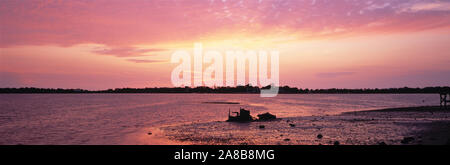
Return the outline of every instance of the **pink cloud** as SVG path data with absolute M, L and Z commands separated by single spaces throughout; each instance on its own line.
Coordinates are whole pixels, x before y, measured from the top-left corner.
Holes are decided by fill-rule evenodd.
M 248 33 L 263 34 L 283 32 L 292 33 L 301 33 L 311 37 L 319 37 L 325 34 L 346 34 L 365 33 L 369 31 L 385 31 L 396 32 L 409 31 L 449 27 L 450 23 L 449 12 L 446 4 L 439 3 L 440 1 L 421 0 L 412 2 L 407 0 L 392 1 L 388 0 L 372 1 L 367 0 L 353 1 L 336 0 L 332 1 L 317 0 L 305 1 L 290 0 L 282 1 L 269 0 L 261 1 L 221 1 L 189 0 L 181 1 L 159 0 L 150 1 L 138 0 L 125 1 L 117 0 L 73 1 L 25 1 L 5 0 L 0 7 L 0 19 L 2 24 L 0 42 L 0 46 L 55 44 L 65 46 L 83 43 L 95 43 L 113 46 L 127 46 L 139 44 L 149 44 L 163 42 L 170 42 L 197 39 L 225 30 L 231 33 L 244 31 Z M 413 13 L 407 12 L 399 13 L 398 10 L 406 6 L 416 10 L 419 9 L 423 12 Z M 390 23 L 368 28 L 366 25 L 379 21 L 391 22 Z M 414 21 L 414 26 L 401 26 Z
M 441 1 L 435 2 L 432 1 L 428 2 L 422 2 L 409 4 L 405 5 L 401 8 L 400 8 L 399 12 L 413 12 L 432 11 L 450 11 L 450 2 L 439 2 Z
M 142 49 L 131 47 L 115 47 L 113 48 L 103 49 L 93 50 L 93 54 L 94 53 L 102 55 L 110 55 L 118 57 L 126 57 L 145 56 L 150 56 L 145 54 L 147 53 L 156 52 L 166 51 L 168 49 Z
M 320 72 L 322 73 L 317 73 L 316 76 L 320 78 L 340 78 L 342 76 L 346 76 L 355 74 L 355 72 Z
M 236 34 L 243 34 L 250 37 L 257 36 L 261 38 L 276 36 L 301 36 L 303 40 L 335 37 L 362 36 L 392 33 L 407 33 L 399 36 L 415 36 L 410 39 L 420 43 L 415 45 L 406 40 L 394 38 L 375 40 L 382 43 L 373 47 L 368 40 L 355 40 L 350 45 L 368 42 L 364 51 L 356 50 L 340 51 L 349 58 L 365 58 L 368 63 L 376 63 L 372 59 L 379 55 L 370 55 L 381 52 L 379 62 L 383 63 L 373 72 L 348 72 L 356 62 L 347 68 L 337 70 L 320 62 L 310 63 L 324 68 L 307 70 L 309 77 L 305 77 L 300 74 L 294 74 L 303 60 L 301 54 L 291 54 L 287 61 L 297 64 L 291 69 L 282 64 L 281 75 L 286 76 L 281 78 L 284 84 L 296 86 L 303 85 L 310 87 L 334 87 L 334 85 L 348 85 L 348 87 L 366 87 L 384 83 L 388 87 L 393 84 L 415 85 L 414 80 L 421 81 L 428 77 L 426 85 L 440 85 L 432 82 L 448 83 L 448 78 L 441 78 L 436 74 L 431 74 L 439 68 L 447 66 L 437 63 L 445 57 L 447 39 L 440 39 L 443 35 L 436 29 L 449 31 L 450 23 L 450 13 L 447 2 L 435 0 L 310 0 L 264 0 L 260 1 L 216 0 L 85 0 L 73 1 L 39 0 L 2 0 L 0 7 L 0 47 L 5 49 L 0 56 L 4 59 L 0 76 L 0 86 L 17 85 L 45 87 L 76 87 L 101 89 L 106 88 L 132 86 L 142 87 L 151 82 L 157 86 L 170 86 L 170 70 L 173 66 L 165 64 L 148 65 L 152 76 L 142 73 L 142 66 L 133 63 L 149 64 L 166 62 L 158 55 L 164 55 L 171 50 L 171 43 L 188 42 L 216 37 L 218 39 L 229 39 Z M 388 61 L 397 58 L 412 60 L 411 54 L 418 54 L 423 51 L 424 56 L 414 60 L 421 62 L 411 66 L 404 66 L 403 71 L 408 72 L 415 68 L 422 66 L 422 61 L 433 60 L 423 67 L 431 76 L 413 74 L 395 82 L 389 80 L 395 78 L 399 72 L 388 76 L 381 73 L 392 73 L 378 70 L 387 66 Z M 58 47 L 50 56 L 46 56 L 50 49 L 41 52 L 34 49 L 22 50 L 27 47 L 21 45 L 49 45 Z M 315 49 L 337 48 L 340 43 L 327 44 L 327 40 L 322 40 Z M 99 55 L 117 56 L 123 59 L 85 56 L 86 51 Z M 86 43 L 103 46 L 99 48 L 78 48 L 74 45 Z M 65 63 L 77 60 L 82 64 L 67 67 Z M 427 37 L 423 37 L 414 31 L 436 30 L 432 32 L 424 32 Z M 138 58 L 144 56 L 156 56 L 162 59 Z M 310 57 L 320 59 L 319 55 L 312 57 L 317 51 L 313 50 Z M 340 58 L 334 63 L 345 62 L 345 58 Z M 38 69 L 43 70 L 38 74 L 31 72 Z M 142 48 L 144 44 L 156 48 Z M 134 73 L 126 77 L 122 73 Z M 127 61 L 130 63 L 120 63 L 115 61 Z M 98 76 L 104 72 L 112 74 Z M 334 81 L 323 81 L 325 77 Z M 4 53 L 8 49 L 11 54 Z M 74 46 L 66 49 L 61 47 Z
M 167 60 L 154 60 L 140 59 L 128 59 L 127 61 L 138 63 L 154 63 L 167 62 Z

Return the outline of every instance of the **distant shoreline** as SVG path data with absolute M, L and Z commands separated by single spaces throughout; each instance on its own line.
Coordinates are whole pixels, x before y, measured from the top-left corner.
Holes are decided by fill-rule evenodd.
M 102 93 L 98 92 L 82 93 L 4 93 L 0 92 L 0 96 L 2 94 L 6 95 L 21 94 L 25 95 L 28 94 L 32 95 L 35 94 L 46 94 L 50 95 L 55 94 L 69 94 L 67 95 L 74 94 L 88 95 L 93 94 L 131 94 L 129 95 L 136 94 L 146 94 L 150 95 L 155 94 L 171 94 L 175 95 L 180 94 L 192 94 L 197 95 L 208 94 L 227 95 L 261 95 L 258 93 Z M 376 95 L 391 94 L 395 95 L 396 94 L 412 94 L 410 95 L 417 94 L 439 94 L 437 93 L 280 93 L 277 95 L 323 95 L 327 94 L 332 95 L 367 95 L 365 94 L 372 95 Z
M 271 86 L 261 87 L 263 88 L 247 85 L 246 86 L 228 87 L 219 87 L 215 88 L 203 87 L 194 87 L 196 88 L 186 87 L 182 88 L 178 87 L 171 88 L 167 87 L 143 88 L 121 88 L 102 90 L 69 89 L 55 88 L 36 88 L 32 87 L 14 88 L 0 88 L 0 94 L 53 94 L 51 93 L 60 94 L 74 94 L 119 93 L 145 94 L 148 93 L 183 94 L 260 94 L 262 89 L 269 89 Z M 417 88 L 404 87 L 402 88 L 384 88 L 380 89 L 376 88 L 354 89 L 341 89 L 337 88 L 323 89 L 310 89 L 306 88 L 304 89 L 295 87 L 283 86 L 279 88 L 279 94 L 427 94 L 450 93 L 450 86 L 444 86 Z

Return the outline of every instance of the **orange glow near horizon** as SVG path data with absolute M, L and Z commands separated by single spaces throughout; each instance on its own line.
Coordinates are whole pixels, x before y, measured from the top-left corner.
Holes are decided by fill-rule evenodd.
M 87 1 L 23 1 L 5 0 L 0 7 L 0 87 L 27 87 L 103 89 L 111 88 L 171 86 L 170 79 L 171 71 L 177 65 L 169 63 L 171 54 L 180 49 L 192 51 L 194 42 L 203 43 L 204 51 L 208 49 L 222 51 L 231 50 L 280 50 L 280 84 L 304 88 L 372 88 L 442 86 L 450 84 L 450 64 L 450 2 L 422 0 L 417 1 L 401 0 L 393 2 L 388 0 L 373 1 L 363 0 L 359 1 L 285 0 L 258 0 L 250 1 L 228 0 L 159 0 L 149 1 L 137 0 L 127 1 L 101 0 Z

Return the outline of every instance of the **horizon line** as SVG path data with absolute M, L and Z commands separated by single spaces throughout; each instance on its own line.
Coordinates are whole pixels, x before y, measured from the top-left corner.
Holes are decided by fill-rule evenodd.
M 92 91 L 90 92 L 97 91 L 104 91 L 120 89 L 159 89 L 163 88 L 174 89 L 182 89 L 189 88 L 193 89 L 198 88 L 209 88 L 211 89 L 228 88 L 249 87 L 262 89 L 265 88 L 270 87 L 270 85 L 266 86 L 257 86 L 243 85 L 240 85 L 236 86 L 216 86 L 212 87 L 204 86 L 199 86 L 191 87 L 193 86 L 175 87 L 168 87 L 164 86 L 156 87 L 119 87 L 115 88 L 99 89 L 92 90 L 80 88 L 62 88 L 58 87 L 54 88 L 50 87 L 51 88 L 45 87 L 0 87 L 0 89 L 54 89 L 59 90 L 57 89 L 68 90 L 77 90 Z M 304 88 L 293 86 L 286 85 L 282 86 L 277 86 L 280 88 L 286 88 L 302 90 L 371 90 L 398 89 L 402 89 L 406 88 L 413 89 L 437 88 L 450 88 L 450 86 L 436 86 L 414 87 L 405 86 L 401 87 L 389 87 L 377 88 L 379 87 L 373 88 L 335 88 L 337 87 L 329 88 Z

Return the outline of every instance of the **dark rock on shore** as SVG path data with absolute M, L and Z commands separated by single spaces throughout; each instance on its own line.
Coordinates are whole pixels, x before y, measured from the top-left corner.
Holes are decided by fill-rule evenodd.
M 400 142 L 403 144 L 407 144 L 415 140 L 413 137 L 406 137 Z
M 258 120 L 261 121 L 266 121 L 275 120 L 276 118 L 276 116 L 271 114 L 268 112 L 266 113 L 265 113 L 257 115 L 258 116 Z
M 319 139 L 320 139 L 324 136 L 322 134 L 318 134 L 317 137 Z
M 324 120 L 319 116 L 308 116 L 292 117 L 265 122 L 260 122 L 256 119 L 252 122 L 244 124 L 228 124 L 224 122 L 204 122 L 163 127 L 162 129 L 166 135 L 171 140 L 185 142 L 184 138 L 189 137 L 188 143 L 197 144 L 204 144 L 237 145 L 245 142 L 251 145 L 271 145 L 288 144 L 301 145 L 305 144 L 310 145 L 324 144 L 331 145 L 335 144 L 346 145 L 439 145 L 450 143 L 449 137 L 450 133 L 450 111 L 436 110 L 433 115 L 429 111 L 434 109 L 420 108 L 420 110 L 413 107 L 410 111 L 403 109 L 399 111 L 393 110 L 378 110 L 351 112 L 342 113 L 337 115 L 324 116 Z M 261 130 L 258 126 L 270 124 L 270 125 Z M 301 124 L 298 126 L 292 127 L 288 124 Z M 288 142 L 283 140 L 287 138 L 291 139 Z M 150 132 L 147 129 L 145 133 Z M 409 129 L 412 127 L 416 129 Z

